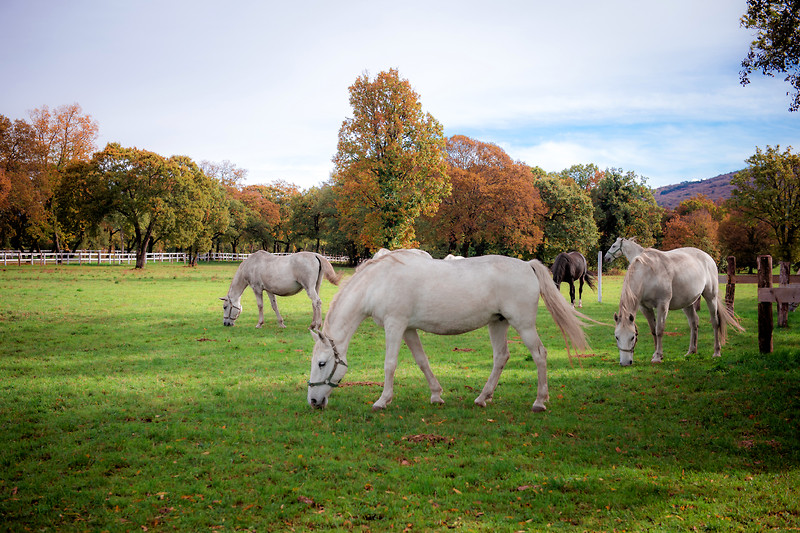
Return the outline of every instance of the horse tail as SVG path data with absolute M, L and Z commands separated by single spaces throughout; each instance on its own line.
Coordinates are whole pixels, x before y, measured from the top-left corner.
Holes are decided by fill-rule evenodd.
M 326 279 L 333 284 L 338 285 L 342 275 L 336 272 L 330 262 L 325 257 L 320 254 L 317 254 L 317 257 L 320 263 L 321 271 Z
M 574 348 L 581 351 L 588 349 L 588 343 L 576 312 L 567 302 L 555 285 L 551 281 L 548 269 L 540 262 L 535 259 L 529 262 L 539 282 L 540 288 L 540 294 L 549 312 L 560 329 L 561 329 L 569 355 L 569 343 L 571 342 Z
M 717 310 L 717 318 L 719 325 L 719 337 L 720 345 L 724 345 L 727 337 L 727 328 L 729 325 L 741 332 L 746 331 L 739 323 L 735 316 L 729 311 L 725 302 L 718 291 L 716 298 Z

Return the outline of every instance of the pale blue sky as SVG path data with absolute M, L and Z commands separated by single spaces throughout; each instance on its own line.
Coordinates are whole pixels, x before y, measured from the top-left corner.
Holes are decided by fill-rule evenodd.
M 199 162 L 227 160 L 248 171 L 248 183 L 265 183 L 281 179 L 309 188 L 329 178 L 340 124 L 349 115 L 348 88 L 361 73 L 397 68 L 419 94 L 424 109 L 439 120 L 447 135 L 460 134 L 500 145 L 515 159 L 556 172 L 579 162 L 634 171 L 655 187 L 742 169 L 756 147 L 800 145 L 800 113 L 788 113 L 787 83 L 755 75 L 749 87 L 739 85 L 738 72 L 753 35 L 738 26 L 745 0 L 680 0 L 470 1 L 234 1 L 0 0 L 0 113 L 12 119 L 27 118 L 31 108 L 77 103 L 100 124 L 99 148 L 112 141 L 168 155 L 187 155 Z

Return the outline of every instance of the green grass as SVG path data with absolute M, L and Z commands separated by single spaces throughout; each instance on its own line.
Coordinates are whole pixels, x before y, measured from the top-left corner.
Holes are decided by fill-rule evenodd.
M 800 529 L 800 430 L 800 318 L 790 315 L 790 329 L 775 330 L 775 354 L 757 353 L 755 286 L 737 286 L 736 310 L 748 332 L 733 334 L 720 359 L 711 359 L 711 330 L 703 307 L 699 355 L 684 357 L 689 337 L 683 312 L 670 314 L 662 365 L 649 364 L 653 347 L 643 316 L 638 317 L 641 335 L 633 367 L 620 368 L 611 327 L 587 327 L 594 356 L 568 361 L 561 336 L 541 303 L 538 326 L 549 355 L 550 402 L 544 414 L 529 411 L 536 394 L 535 365 L 511 330 L 510 360 L 491 405 L 483 409 L 472 405 L 492 368 L 487 330 L 456 337 L 421 336 L 444 390 L 445 405 L 430 405 L 426 382 L 404 346 L 391 405 L 383 412 L 372 412 L 383 378 L 383 332 L 370 321 L 363 322 L 350 347 L 345 385 L 333 392 L 327 410 L 313 410 L 305 403 L 312 342 L 310 300 L 303 294 L 277 300 L 288 327 L 280 331 L 268 306 L 264 329 L 255 329 L 257 314 L 251 290 L 243 296 L 244 310 L 235 328 L 223 328 L 221 302 L 237 264 L 204 264 L 195 269 L 177 265 L 149 265 L 141 273 L 124 266 L 5 267 L 0 274 L 0 527 L 13 531 L 299 530 L 412 531 L 460 529 L 468 531 L 753 531 Z M 618 303 L 621 277 L 605 276 L 602 305 L 590 290 L 583 312 L 609 323 Z M 337 289 L 323 283 L 324 311 Z

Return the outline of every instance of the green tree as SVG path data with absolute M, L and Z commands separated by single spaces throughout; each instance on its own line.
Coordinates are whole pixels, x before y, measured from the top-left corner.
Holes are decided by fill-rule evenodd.
M 340 128 L 337 152 L 334 158 L 334 181 L 341 190 L 338 207 L 341 215 L 350 220 L 346 226 L 357 232 L 352 239 L 374 250 L 409 246 L 415 239 L 414 222 L 420 215 L 434 212 L 442 198 L 450 192 L 444 161 L 445 145 L 442 126 L 429 113 L 423 113 L 419 98 L 407 80 L 401 79 L 396 69 L 378 74 L 373 81 L 365 73 L 349 88 L 353 117 L 345 120 Z
M 136 251 L 136 268 L 145 268 L 146 254 L 157 240 L 167 241 L 176 246 L 189 248 L 210 247 L 210 235 L 223 230 L 228 221 L 223 212 L 224 205 L 218 183 L 207 177 L 191 159 L 181 156 L 174 156 L 168 159 L 155 153 L 134 148 L 126 148 L 112 142 L 102 151 L 94 154 L 89 171 L 91 175 L 85 180 L 91 183 L 96 181 L 99 185 L 93 193 L 87 196 L 87 201 L 102 201 L 106 207 L 104 215 L 124 220 L 133 230 L 132 246 Z
M 594 164 L 576 164 L 564 170 L 559 174 L 563 177 L 572 179 L 582 190 L 591 191 L 603 177 L 603 172 Z
M 595 219 L 600 235 L 599 245 L 602 250 L 607 250 L 618 237 L 638 237 L 638 242 L 644 246 L 652 246 L 661 232 L 661 214 L 663 210 L 656 203 L 652 191 L 645 183 L 645 178 L 639 178 L 633 171 L 625 172 L 621 169 L 609 168 L 591 193 Z
M 571 177 L 565 178 L 560 175 L 535 175 L 534 183 L 546 208 L 544 219 L 544 240 L 537 250 L 537 257 L 548 263 L 552 262 L 559 253 L 577 249 L 588 256 L 590 250 L 595 251 L 599 237 L 594 217 L 594 207 L 589 193 L 578 185 Z
M 748 55 L 742 62 L 742 69 L 740 73 L 740 81 L 743 86 L 750 83 L 750 74 L 759 71 L 764 75 L 785 74 L 784 80 L 791 85 L 793 91 L 786 91 L 791 99 L 789 111 L 797 111 L 800 107 L 800 0 L 747 0 L 748 9 L 741 19 L 741 25 L 749 29 L 757 30 L 756 37 L 751 43 Z
M 792 154 L 791 147 L 781 154 L 779 145 L 773 148 L 768 146 L 765 152 L 758 148 L 755 154 L 746 160 L 749 166 L 734 176 L 731 181 L 735 188 L 732 193 L 732 202 L 749 220 L 765 222 L 772 229 L 776 243 L 775 250 L 779 260 L 794 262 L 797 256 L 800 237 L 800 154 Z

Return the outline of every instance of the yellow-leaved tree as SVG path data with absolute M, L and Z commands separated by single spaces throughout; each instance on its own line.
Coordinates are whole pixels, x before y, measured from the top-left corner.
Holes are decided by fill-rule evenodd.
M 382 247 L 392 249 L 413 246 L 415 241 L 414 222 L 420 215 L 434 213 L 441 199 L 450 193 L 450 184 L 446 174 L 444 129 L 432 115 L 423 112 L 418 95 L 407 80 L 401 79 L 396 69 L 379 73 L 372 81 L 367 73 L 359 77 L 349 89 L 353 116 L 345 120 L 340 128 L 337 152 L 333 159 L 335 165 L 333 178 L 338 194 L 337 208 L 352 241 L 373 251 Z

